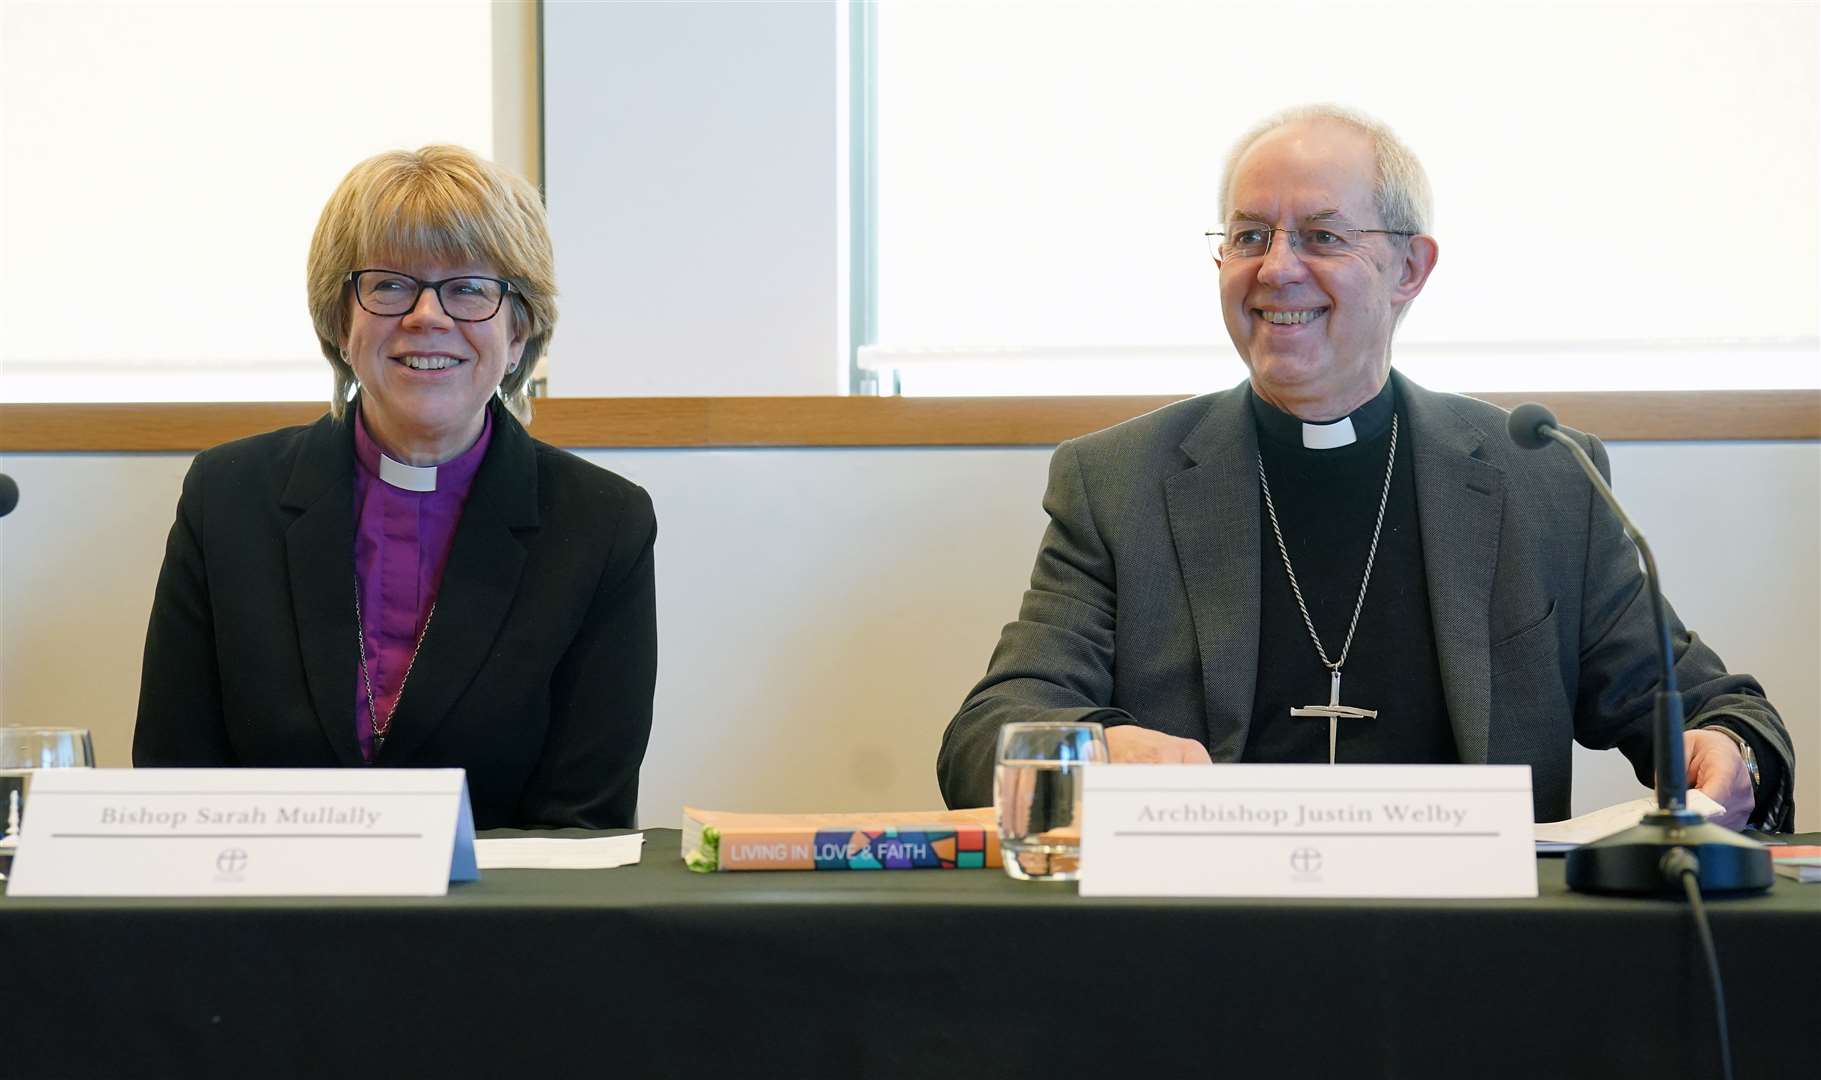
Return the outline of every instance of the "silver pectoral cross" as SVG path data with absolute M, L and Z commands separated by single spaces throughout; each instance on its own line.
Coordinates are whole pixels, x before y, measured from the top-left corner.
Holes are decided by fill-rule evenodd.
M 1325 717 L 1329 719 L 1329 764 L 1335 764 L 1339 718 L 1376 718 L 1378 711 L 1341 705 L 1339 701 L 1341 681 L 1341 671 L 1332 668 L 1330 700 L 1326 706 L 1291 707 L 1290 715 L 1294 717 Z

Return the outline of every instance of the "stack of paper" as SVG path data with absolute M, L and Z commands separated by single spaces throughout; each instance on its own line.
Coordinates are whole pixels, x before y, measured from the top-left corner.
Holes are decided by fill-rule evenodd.
M 497 838 L 477 839 L 475 843 L 477 861 L 481 869 L 601 869 L 636 864 L 640 861 L 644 837 L 641 832 L 621 836 L 571 839 L 561 838 Z
M 1534 827 L 1538 853 L 1559 852 L 1600 839 L 1639 824 L 1644 814 L 1657 808 L 1654 795 L 1615 805 L 1560 822 L 1539 823 Z M 1699 789 L 1689 789 L 1686 801 L 1687 808 L 1709 818 L 1723 812 L 1723 807 Z

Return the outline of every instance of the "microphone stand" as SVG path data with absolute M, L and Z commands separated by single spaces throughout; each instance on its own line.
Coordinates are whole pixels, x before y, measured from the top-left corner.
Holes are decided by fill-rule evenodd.
M 1558 429 L 1553 415 L 1541 405 L 1524 405 L 1512 414 L 1510 434 L 1522 447 L 1537 448 L 1552 440 L 1566 447 L 1641 553 L 1659 641 L 1660 682 L 1654 700 L 1655 793 L 1658 808 L 1645 814 L 1638 825 L 1568 851 L 1565 881 L 1575 891 L 1625 895 L 1681 895 L 1683 872 L 1694 869 L 1701 893 L 1759 892 L 1771 887 L 1774 877 L 1769 849 L 1722 826 L 1713 824 L 1686 808 L 1687 779 L 1684 751 L 1684 715 L 1675 677 L 1672 645 L 1654 555 L 1582 447 Z

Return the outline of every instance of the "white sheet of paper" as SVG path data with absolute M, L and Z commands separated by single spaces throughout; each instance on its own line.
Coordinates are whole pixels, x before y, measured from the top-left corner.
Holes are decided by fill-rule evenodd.
M 641 859 L 644 836 L 641 832 L 621 836 L 590 838 L 482 838 L 476 840 L 476 854 L 481 869 L 602 869 L 637 864 Z
M 219 769 L 51 769 L 35 775 L 8 890 L 14 896 L 437 896 L 446 895 L 453 871 L 472 877 L 464 840 L 472 835 L 462 769 Z
M 1638 824 L 1644 814 L 1657 808 L 1654 794 L 1611 806 L 1563 821 L 1536 824 L 1535 831 L 1537 850 L 1544 852 L 1561 851 L 1608 836 Z M 1723 807 L 1700 790 L 1690 788 L 1685 801 L 1689 809 L 1710 818 L 1723 812 Z
M 1531 897 L 1537 895 L 1529 766 L 1393 765 L 1095 765 L 1085 768 L 1080 894 L 1084 896 L 1397 897 Z

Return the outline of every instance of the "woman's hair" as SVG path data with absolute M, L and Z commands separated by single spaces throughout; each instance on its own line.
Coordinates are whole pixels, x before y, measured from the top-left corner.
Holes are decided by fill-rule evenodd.
M 423 262 L 486 265 L 509 283 L 514 335 L 526 340 L 518 366 L 503 377 L 498 392 L 515 416 L 528 423 L 531 410 L 528 389 L 533 368 L 549 342 L 557 316 L 553 255 L 544 206 L 536 189 L 527 180 L 456 145 L 429 145 L 417 151 L 387 151 L 358 164 L 344 178 L 324 208 L 312 239 L 308 259 L 308 302 L 320 346 L 335 375 L 330 411 L 339 418 L 359 381 L 341 351 L 350 327 L 352 301 L 347 276 L 351 271 Z

